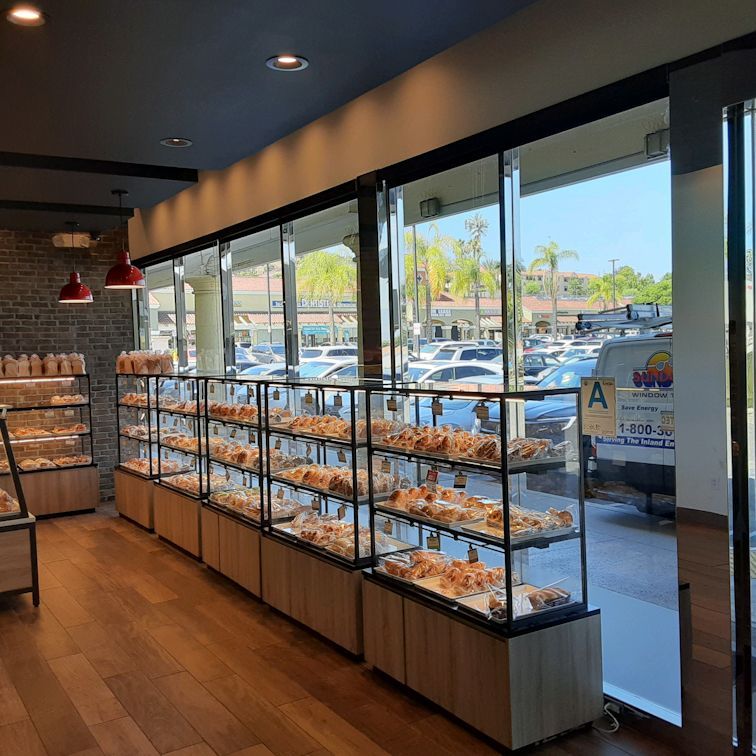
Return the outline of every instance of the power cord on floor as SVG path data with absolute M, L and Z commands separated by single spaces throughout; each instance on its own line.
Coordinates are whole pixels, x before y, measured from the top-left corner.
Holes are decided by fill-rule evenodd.
M 605 734 L 612 734 L 618 731 L 620 727 L 620 723 L 616 715 L 619 711 L 619 707 L 612 700 L 605 703 L 603 709 L 604 715 L 610 720 L 611 724 L 608 728 L 599 727 L 595 722 L 592 726 L 598 731 Z

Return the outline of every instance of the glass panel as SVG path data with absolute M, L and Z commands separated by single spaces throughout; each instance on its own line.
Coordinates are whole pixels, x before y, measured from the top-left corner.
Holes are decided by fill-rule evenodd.
M 526 355 L 559 360 L 559 366 L 524 362 L 525 382 L 544 388 L 578 387 L 582 376 L 596 374 L 617 380 L 617 439 L 592 437 L 586 484 L 586 515 L 589 597 L 602 610 L 605 692 L 673 722 L 680 722 L 678 591 L 675 524 L 675 463 L 671 324 L 664 330 L 647 330 L 643 321 L 634 322 L 632 331 L 609 328 L 590 333 L 590 338 L 575 333 L 578 313 L 597 313 L 640 303 L 671 305 L 671 187 L 666 100 L 643 106 L 519 148 L 522 331 L 519 338 Z M 527 402 L 526 423 L 546 424 L 567 423 L 572 414 Z
M 279 367 L 286 367 L 286 359 L 284 339 L 283 280 L 282 276 L 280 228 L 276 227 L 231 241 L 228 246 L 231 258 L 232 282 L 232 309 L 235 350 L 235 366 L 243 374 L 268 375 Z
M 140 327 L 141 348 L 164 351 L 170 350 L 175 364 L 178 360 L 178 343 L 173 260 L 146 267 L 145 272 L 145 305 L 142 309 L 142 323 Z
M 357 204 L 356 200 L 295 220 L 292 224 L 295 265 L 295 296 L 290 299 L 296 304 L 300 354 L 299 358 L 303 365 L 310 360 L 320 360 L 328 364 L 333 372 L 347 364 L 356 364 L 358 359 L 358 336 L 357 279 L 358 227 Z M 331 373 L 325 368 L 317 374 L 308 377 L 329 377 Z
M 224 369 L 223 332 L 219 258 L 217 245 L 188 255 L 184 257 L 184 284 L 186 316 L 186 330 L 188 354 L 187 367 L 202 373 L 222 373 Z
M 500 238 L 498 190 L 498 159 L 494 156 L 404 185 L 392 192 L 393 209 L 392 220 L 398 230 L 392 239 L 397 248 L 395 274 L 399 282 L 401 327 L 400 336 L 404 360 L 403 371 L 416 373 L 413 362 L 436 362 L 440 360 L 466 363 L 503 366 L 503 350 L 481 356 L 475 352 L 475 346 L 500 347 L 502 331 L 502 260 Z

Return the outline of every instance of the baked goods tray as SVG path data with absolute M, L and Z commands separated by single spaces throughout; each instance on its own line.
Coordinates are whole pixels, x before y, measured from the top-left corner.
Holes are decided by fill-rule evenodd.
M 567 527 L 535 531 L 511 536 L 511 545 L 525 546 L 534 542 L 545 541 L 567 540 L 572 537 L 577 537 L 579 533 L 575 525 Z M 484 520 L 473 523 L 467 522 L 462 523 L 461 529 L 477 535 L 484 535 L 504 543 L 504 534 L 503 529 L 492 527 Z
M 304 430 L 290 429 L 289 424 L 273 423 L 269 423 L 268 428 L 270 432 L 283 434 L 295 438 L 300 438 L 320 442 L 329 442 L 352 447 L 352 439 L 344 437 L 319 433 L 308 432 Z M 364 446 L 367 439 L 357 439 L 357 445 Z
M 456 602 L 461 598 L 472 596 L 482 592 L 476 589 L 467 593 L 452 595 L 444 590 L 441 583 L 443 575 L 438 575 L 433 577 L 423 578 L 414 583 L 416 587 L 452 603 Z
M 389 546 L 377 552 L 378 555 L 383 555 L 414 548 L 413 546 L 392 537 L 388 537 L 384 535 L 383 537 L 387 539 Z M 323 548 L 330 553 L 350 560 L 354 558 L 352 557 L 341 553 L 330 548 L 330 545 L 327 545 Z M 366 553 L 365 557 L 359 557 L 362 558 L 366 558 L 371 555 Z
M 271 482 L 280 485 L 286 486 L 295 490 L 302 490 L 317 495 L 325 496 L 351 504 L 354 502 L 353 497 L 337 492 L 308 485 L 300 481 L 290 480 L 274 474 L 270 476 Z M 365 495 L 357 497 L 357 503 L 360 504 L 368 503 L 370 499 L 369 495 Z M 379 497 L 384 494 L 378 494 L 375 498 Z
M 385 502 L 376 507 L 376 511 L 392 514 L 425 524 L 437 527 L 447 528 L 455 530 L 460 530 L 466 525 L 470 525 L 474 523 L 484 523 L 484 517 L 482 516 L 463 521 L 449 522 L 433 519 L 422 515 L 418 515 L 399 508 L 391 507 Z
M 506 623 L 506 595 L 504 590 L 497 591 L 497 595 L 501 596 L 503 613 L 500 617 L 490 616 L 489 611 L 489 599 L 491 592 L 487 591 L 456 599 L 456 603 L 463 609 L 479 617 L 481 616 L 490 621 L 497 623 Z M 521 605 L 521 608 L 527 611 L 518 611 L 516 615 L 521 616 L 532 612 L 529 602 L 523 600 L 527 593 L 537 590 L 535 586 L 527 584 L 521 584 L 513 587 L 513 599 Z
M 236 417 L 224 417 L 212 414 L 208 414 L 208 419 L 211 421 L 241 426 L 254 430 L 258 430 L 258 420 L 246 420 Z

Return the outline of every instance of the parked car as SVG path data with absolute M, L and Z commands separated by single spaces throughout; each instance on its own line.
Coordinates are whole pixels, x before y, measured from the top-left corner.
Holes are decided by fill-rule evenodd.
M 355 346 L 342 344 L 340 345 L 325 345 L 314 347 L 305 347 L 300 350 L 300 364 L 313 360 L 354 358 L 356 360 L 358 356 L 358 348 Z
M 331 377 L 340 370 L 350 364 L 356 364 L 356 357 L 354 360 L 346 359 L 319 359 L 303 360 L 299 367 L 299 377 L 304 379 L 321 378 L 327 378 Z
M 429 382 L 448 382 L 463 379 L 467 382 L 471 376 L 484 375 L 502 375 L 503 367 L 494 363 L 468 362 L 459 362 L 450 364 L 446 361 L 419 361 L 410 364 L 405 374 L 405 380 L 412 382 L 420 383 Z
M 439 351 L 445 349 L 468 347 L 475 349 L 479 346 L 475 341 L 445 341 L 443 342 L 436 342 L 423 344 L 417 354 L 417 360 L 427 361 L 434 360 Z
M 267 364 L 254 365 L 241 371 L 241 375 L 264 377 L 285 377 L 287 373 L 286 365 L 281 363 L 269 363 Z
M 545 377 L 545 371 L 558 368 L 560 364 L 559 360 L 547 352 L 530 352 L 523 355 L 524 376 L 538 376 Z
M 280 362 L 285 362 L 285 348 L 284 344 L 261 343 L 253 346 L 249 349 L 250 354 L 254 356 L 258 362 L 264 364 Z
M 502 360 L 503 351 L 501 347 L 481 346 L 476 345 L 459 347 L 455 345 L 446 345 L 437 351 L 433 360 L 459 361 L 485 361 Z
M 544 336 L 534 336 L 532 337 L 527 337 L 523 339 L 523 348 L 525 352 L 539 350 L 548 345 L 551 339 Z
M 489 346 L 493 347 L 500 346 L 500 342 L 498 342 L 492 339 L 479 339 L 475 342 L 480 346 Z
M 580 345 L 581 346 L 573 346 L 561 351 L 558 355 L 558 359 L 561 363 L 565 363 L 573 359 L 579 359 L 587 357 L 597 357 L 602 346 Z
M 235 367 L 240 371 L 262 362 L 259 360 L 246 349 L 238 346 L 235 349 Z

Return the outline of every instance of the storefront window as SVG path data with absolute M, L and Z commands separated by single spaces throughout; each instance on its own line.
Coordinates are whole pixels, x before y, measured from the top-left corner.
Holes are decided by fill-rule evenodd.
M 252 374 L 265 372 L 268 365 L 285 365 L 284 316 L 284 297 L 282 272 L 280 227 L 275 227 L 231 241 L 227 245 L 226 253 L 230 256 L 231 279 L 230 294 L 231 302 L 229 324 L 233 338 L 235 367 L 241 372 L 252 369 Z
M 617 438 L 592 437 L 586 481 L 586 514 L 589 598 L 602 611 L 605 692 L 673 722 L 680 722 L 680 669 L 675 514 L 675 459 L 671 317 L 672 294 L 671 197 L 667 103 L 661 100 L 519 148 L 522 331 L 518 340 L 522 345 L 526 385 L 531 382 L 543 387 L 580 385 L 580 377 L 593 374 L 615 379 L 617 390 Z M 620 312 L 651 302 L 670 316 L 662 328 L 647 327 L 652 322 L 642 316 L 631 329 L 601 328 L 583 335 L 574 332 L 579 313 L 600 325 L 604 311 Z
M 178 338 L 174 278 L 174 264 L 172 260 L 147 267 L 145 271 L 145 287 L 140 304 L 140 346 L 145 349 L 168 350 L 173 354 L 174 363 L 178 363 Z
M 502 258 L 500 241 L 498 159 L 494 156 L 398 187 L 392 193 L 395 257 L 394 277 L 400 292 L 400 340 L 405 374 L 413 361 L 448 361 L 469 380 L 469 374 L 460 363 L 473 362 L 482 366 L 481 374 L 502 374 L 503 361 L 502 338 Z
M 358 364 L 358 308 L 357 257 L 359 253 L 357 204 L 355 200 L 296 220 L 289 225 L 288 247 L 294 267 L 293 294 L 287 297 L 290 309 L 292 325 L 298 338 L 298 359 L 300 363 L 317 360 L 321 363 L 317 377 L 329 377 L 347 366 Z
M 187 347 L 187 367 L 202 373 L 222 373 L 224 368 L 223 329 L 219 256 L 217 246 L 213 246 L 190 254 L 183 258 L 183 268 L 185 319 L 185 335 Z

